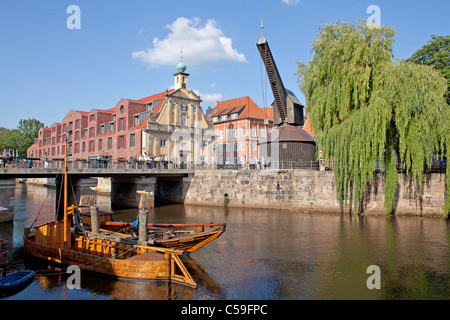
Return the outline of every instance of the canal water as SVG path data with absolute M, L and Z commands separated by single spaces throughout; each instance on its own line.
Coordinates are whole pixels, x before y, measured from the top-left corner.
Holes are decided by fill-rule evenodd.
M 358 217 L 335 213 L 317 214 L 296 213 L 288 211 L 172 205 L 157 208 L 149 211 L 149 222 L 164 223 L 202 223 L 206 222 L 227 223 L 227 231 L 219 238 L 183 259 L 198 285 L 197 289 L 166 283 L 145 283 L 117 280 L 82 272 L 81 289 L 68 289 L 67 280 L 70 275 L 65 270 L 24 254 L 22 237 L 24 228 L 30 226 L 35 218 L 38 225 L 54 217 L 55 191 L 44 187 L 17 185 L 15 205 L 16 212 L 14 223 L 0 224 L 0 238 L 9 240 L 12 245 L 7 257 L 6 273 L 26 269 L 36 270 L 36 278 L 31 284 L 16 294 L 0 297 L 0 299 L 51 300 L 123 299 L 154 300 L 205 300 L 214 299 L 229 300 L 304 300 L 359 299 L 380 300 L 403 299 L 430 299 L 449 300 L 450 293 L 450 223 L 440 219 L 409 217 Z M 136 219 L 137 209 L 114 210 L 116 220 L 131 221 Z M 100 210 L 111 211 L 108 196 L 98 196 Z M 367 283 L 373 284 L 376 274 L 380 275 L 380 289 L 369 289 Z M 370 266 L 378 266 L 379 273 L 371 271 Z

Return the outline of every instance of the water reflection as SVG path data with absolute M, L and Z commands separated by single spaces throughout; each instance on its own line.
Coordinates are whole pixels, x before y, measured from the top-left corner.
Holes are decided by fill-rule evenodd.
M 16 192 L 16 220 L 13 225 L 0 225 L 0 238 L 8 237 L 14 242 L 13 263 L 8 270 L 26 268 L 41 271 L 35 281 L 24 291 L 9 299 L 448 299 L 450 295 L 450 230 L 449 223 L 439 219 L 403 217 L 387 219 L 383 217 L 359 217 L 336 214 L 308 214 L 285 211 L 235 208 L 225 208 L 173 205 L 157 208 L 149 211 L 149 222 L 164 223 L 195 223 L 206 222 L 227 223 L 227 230 L 220 238 L 183 259 L 198 285 L 197 289 L 163 283 L 140 283 L 116 280 L 83 273 L 81 290 L 68 290 L 64 283 L 69 275 L 62 270 L 56 275 L 44 275 L 49 271 L 58 273 L 58 269 L 34 258 L 23 259 L 22 240 L 23 227 L 30 225 L 39 211 L 38 223 L 54 218 L 55 191 L 44 188 L 19 185 Z M 369 290 L 365 284 L 369 276 L 366 272 L 369 265 L 378 265 L 381 270 L 381 290 Z M 133 221 L 137 215 L 137 209 L 114 210 L 116 220 Z M 109 197 L 98 196 L 99 210 L 110 211 Z M 41 204 L 46 197 L 48 204 Z

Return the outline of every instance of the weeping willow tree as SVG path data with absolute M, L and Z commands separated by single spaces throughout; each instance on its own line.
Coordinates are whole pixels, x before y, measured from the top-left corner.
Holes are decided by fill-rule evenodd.
M 448 160 L 450 143 L 449 132 L 450 115 L 444 95 L 447 89 L 446 81 L 439 72 L 429 67 L 404 61 L 393 61 L 393 48 L 395 29 L 388 27 L 374 29 L 368 28 L 362 20 L 358 25 L 351 23 L 337 23 L 320 27 L 318 36 L 312 45 L 313 59 L 307 64 L 298 61 L 297 77 L 308 107 L 308 114 L 316 133 L 317 149 L 321 153 L 324 161 L 333 161 L 338 200 L 347 203 L 350 190 L 353 195 L 354 207 L 361 209 L 360 204 L 368 185 L 372 182 L 377 161 L 385 165 L 385 211 L 387 215 L 392 214 L 395 204 L 398 184 L 397 162 L 410 174 L 421 194 L 424 168 L 433 156 L 446 152 Z M 447 165 L 447 195 L 450 189 L 449 172 Z M 445 212 L 448 216 L 450 204 L 447 197 Z

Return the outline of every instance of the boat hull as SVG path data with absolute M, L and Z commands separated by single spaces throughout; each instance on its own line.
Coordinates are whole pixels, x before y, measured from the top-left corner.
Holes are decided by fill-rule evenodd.
M 168 251 L 164 252 L 158 251 L 154 248 L 141 246 L 120 246 L 113 242 L 100 239 L 88 239 L 84 237 L 79 237 L 72 239 L 73 245 L 68 249 L 53 244 L 43 243 L 42 239 L 33 235 L 26 231 L 23 238 L 24 244 L 24 251 L 32 256 L 63 265 L 77 265 L 81 270 L 85 270 L 116 278 L 146 281 L 170 281 L 194 287 L 196 287 L 196 283 L 187 271 L 176 253 Z M 114 252 L 118 252 L 117 258 L 113 258 Z M 122 252 L 116 249 L 121 248 Z

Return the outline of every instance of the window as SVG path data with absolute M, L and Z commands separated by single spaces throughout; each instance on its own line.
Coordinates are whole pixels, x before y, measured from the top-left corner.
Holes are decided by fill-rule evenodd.
M 100 134 L 104 134 L 105 132 L 105 125 L 103 124 L 101 125 L 100 126 Z
M 227 139 L 231 138 L 232 132 L 233 131 L 229 128 L 227 129 L 226 130 L 226 137 Z
M 224 132 L 221 128 L 220 133 L 220 139 L 223 139 L 224 137 Z
M 228 117 L 227 115 L 222 115 L 220 118 L 221 121 L 226 121 Z
M 252 127 L 251 130 L 251 135 L 252 137 L 256 137 L 256 127 Z
M 91 126 L 90 131 L 89 137 L 92 138 L 94 137 L 94 127 L 92 127 Z
M 101 151 L 102 149 L 102 143 L 103 145 L 102 141 L 104 140 L 100 139 L 98 141 L 98 151 Z
M 181 125 L 186 125 L 187 123 L 187 118 L 185 114 L 181 114 Z
M 115 129 L 115 125 L 114 122 L 111 122 L 110 125 L 110 131 L 112 132 L 116 131 L 113 129 Z
M 160 142 L 160 147 L 166 147 L 166 140 L 165 139 L 161 139 Z
M 212 118 L 213 123 L 214 122 L 216 122 L 220 119 L 217 117 L 218 116 Z
M 90 141 L 89 144 L 89 152 L 94 152 L 95 150 L 94 141 Z
M 87 137 L 88 135 L 88 130 L 86 127 L 84 130 L 84 137 Z
M 124 129 L 124 118 L 120 118 L 119 121 L 119 131 L 123 131 Z
M 124 147 L 124 136 L 119 136 L 118 139 L 118 149 L 123 149 Z
M 75 141 L 78 141 L 79 139 L 79 131 L 76 131 L 75 134 Z
M 110 136 L 108 139 L 108 150 L 111 150 L 112 148 L 112 139 Z
M 77 142 L 75 145 L 75 154 L 78 154 L 79 152 L 79 145 Z M 59 146 L 58 148 L 58 156 L 59 154 Z
M 240 147 L 241 151 L 245 151 L 245 141 L 241 141 L 240 143 Z
M 134 134 L 130 134 L 130 147 L 134 147 L 135 145 L 135 134 L 133 133 Z
M 75 129 L 79 129 L 79 119 L 77 119 L 75 123 Z
M 256 141 L 252 141 L 252 151 L 256 151 L 257 149 L 257 145 Z
M 233 135 L 234 137 L 238 137 L 238 129 L 239 128 L 235 127 L 233 129 Z
M 135 115 L 133 119 L 133 122 L 135 126 L 140 124 L 139 121 L 139 115 Z
M 260 127 L 259 130 L 259 135 L 260 137 L 264 137 L 264 128 Z
M 241 137 L 245 137 L 246 133 L 246 131 L 245 126 L 241 126 Z
M 95 117 L 95 115 L 93 114 L 90 115 L 90 120 L 91 122 L 94 121 Z
M 233 151 L 238 151 L 238 144 L 236 141 L 233 145 Z
M 86 150 L 86 146 L 84 141 L 82 144 L 82 152 L 84 153 Z
M 233 113 L 232 115 L 231 113 L 231 119 L 237 119 L 238 118 L 238 114 L 237 113 Z

